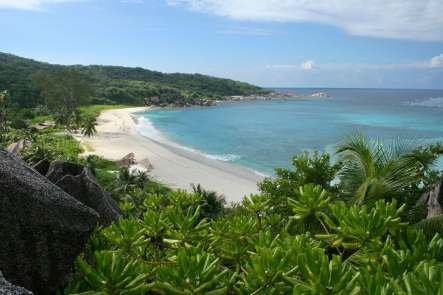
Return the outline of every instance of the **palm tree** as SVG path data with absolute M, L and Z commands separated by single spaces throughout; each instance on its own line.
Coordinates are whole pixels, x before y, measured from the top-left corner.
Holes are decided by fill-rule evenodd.
M 135 180 L 136 183 L 139 188 L 142 189 L 146 186 L 145 185 L 149 180 L 149 178 L 147 172 L 145 171 L 138 170 L 135 177 L 136 177 Z
M 337 148 L 337 153 L 343 163 L 343 167 L 340 174 L 340 183 L 344 196 L 360 203 L 371 202 L 381 198 L 391 198 L 398 197 L 409 187 L 419 181 L 420 175 L 421 162 L 414 152 L 417 147 L 409 141 L 403 140 L 395 140 L 390 144 L 385 144 L 380 141 L 368 141 L 363 135 L 351 136 Z
M 84 122 L 82 128 L 82 135 L 89 137 L 93 136 L 97 131 L 96 128 L 97 124 L 98 125 L 95 118 L 91 117 L 88 117 Z
M 225 197 L 222 195 L 220 195 L 213 191 L 206 190 L 199 184 L 197 185 L 191 184 L 192 189 L 194 193 L 201 196 L 201 216 L 204 218 L 215 218 L 221 214 L 223 210 L 226 203 Z
M 136 176 L 130 171 L 128 167 L 121 167 L 119 171 L 118 176 L 117 182 L 118 182 L 116 190 L 122 192 L 126 193 L 127 192 L 135 185 L 136 181 Z

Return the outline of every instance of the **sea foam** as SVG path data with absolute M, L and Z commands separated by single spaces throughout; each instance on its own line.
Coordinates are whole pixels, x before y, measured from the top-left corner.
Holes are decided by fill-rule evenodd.
M 432 107 L 443 108 L 443 97 L 432 97 L 428 99 L 423 101 L 414 101 L 409 103 L 409 105 L 413 106 L 417 106 Z
M 179 144 L 174 141 L 167 138 L 162 132 L 155 128 L 154 124 L 148 118 L 141 116 L 137 116 L 137 122 L 136 129 L 138 133 L 147 138 L 175 148 L 179 148 L 186 151 L 198 154 L 207 158 L 224 162 L 233 162 L 237 160 L 241 159 L 241 156 L 236 154 L 208 154 L 198 150 Z

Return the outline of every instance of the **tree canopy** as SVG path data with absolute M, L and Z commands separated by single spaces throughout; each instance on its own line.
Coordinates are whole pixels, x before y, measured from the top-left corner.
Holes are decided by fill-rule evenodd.
M 176 73 L 170 74 L 139 68 L 94 65 L 90 66 L 84 66 L 78 65 L 72 66 L 54 65 L 23 58 L 9 54 L 0 53 L 0 89 L 5 89 L 9 91 L 13 103 L 21 107 L 33 107 L 43 103 L 46 98 L 45 93 L 40 91 L 36 84 L 32 83 L 32 77 L 37 73 L 49 75 L 55 75 L 65 72 L 78 73 L 85 78 L 93 90 L 91 102 L 97 104 L 123 103 L 128 104 L 142 104 L 145 97 L 158 97 L 158 99 L 167 103 L 175 102 L 193 98 L 220 99 L 225 96 L 259 94 L 268 93 L 268 90 L 245 83 L 232 80 L 212 77 L 199 74 L 188 74 Z M 165 91 L 167 89 L 175 91 Z

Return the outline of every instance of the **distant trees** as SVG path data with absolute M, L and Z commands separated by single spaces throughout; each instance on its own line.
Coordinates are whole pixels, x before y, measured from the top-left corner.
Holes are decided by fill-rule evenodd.
M 174 103 L 181 102 L 185 98 L 189 99 L 196 98 L 219 99 L 224 96 L 268 93 L 268 90 L 245 83 L 196 74 L 165 74 L 140 68 L 115 67 L 111 66 L 70 66 L 52 65 L 31 60 L 12 55 L 0 53 L 0 89 L 8 89 L 11 97 L 11 104 L 20 107 L 33 107 L 55 101 L 51 98 L 60 98 L 60 94 L 67 91 L 66 87 L 62 87 L 56 84 L 77 84 L 72 82 L 81 80 L 83 85 L 88 84 L 82 76 L 87 78 L 94 91 L 91 100 L 97 104 L 123 103 L 128 104 L 142 104 L 145 97 L 160 96 L 164 103 Z M 175 97 L 169 93 L 160 93 L 161 88 L 176 88 L 181 95 Z M 49 99 L 46 94 L 50 94 Z
M 5 139 L 3 138 L 7 132 L 7 112 L 9 100 L 9 95 L 7 91 L 1 91 L 0 94 L 0 142 L 1 142 Z
M 70 69 L 57 72 L 39 72 L 33 75 L 32 79 L 34 84 L 45 99 L 45 103 L 54 114 L 57 120 L 60 123 L 67 125 L 74 119 L 76 121 L 77 108 L 82 105 L 87 104 L 92 94 L 92 89 L 90 85 L 79 72 Z

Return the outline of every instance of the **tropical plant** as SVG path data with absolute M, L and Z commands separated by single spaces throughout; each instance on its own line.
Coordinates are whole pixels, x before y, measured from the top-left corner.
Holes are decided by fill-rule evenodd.
M 201 198 L 200 204 L 201 208 L 201 214 L 202 218 L 206 218 L 210 219 L 218 217 L 223 211 L 226 201 L 223 195 L 220 195 L 213 191 L 209 191 L 202 188 L 201 184 L 196 185 L 192 184 L 191 186 L 194 193 L 199 195 Z
M 204 243 L 204 237 L 207 236 L 207 229 L 209 225 L 206 219 L 200 219 L 200 207 L 199 205 L 195 211 L 190 207 L 185 211 L 181 208 L 177 206 L 172 206 L 167 208 L 166 212 L 166 216 L 171 225 L 169 229 L 169 236 L 177 242 L 180 246 L 197 244 Z
M 223 269 L 219 263 L 219 259 L 213 255 L 192 247 L 190 248 L 184 248 L 179 250 L 176 256 L 170 258 L 170 264 L 165 264 L 158 268 L 158 279 L 155 284 L 155 289 L 161 294 L 193 294 L 197 295 L 201 294 L 212 295 L 227 294 L 227 289 L 226 278 L 228 273 L 228 269 Z
M 322 215 L 324 222 L 328 225 L 329 229 L 327 234 L 316 235 L 317 238 L 328 241 L 332 247 L 338 247 L 352 250 L 356 250 L 368 247 L 383 247 L 385 235 L 389 234 L 395 236 L 399 230 L 403 229 L 408 224 L 401 221 L 400 214 L 404 207 L 397 208 L 395 199 L 390 204 L 383 200 L 378 200 L 373 207 L 369 209 L 366 205 L 360 206 L 356 205 L 346 206 L 344 202 L 335 203 L 329 206 L 332 214 L 333 218 L 326 217 L 326 215 Z
M 323 232 L 327 231 L 323 222 L 322 219 L 325 215 L 325 211 L 328 207 L 332 199 L 329 193 L 324 190 L 320 185 L 307 184 L 299 188 L 299 191 L 297 195 L 297 199 L 288 198 L 288 203 L 294 214 L 291 218 L 297 222 L 305 231 L 312 231 L 315 233 L 323 230 Z
M 343 168 L 340 174 L 340 182 L 343 196 L 351 201 L 360 203 L 373 202 L 381 198 L 391 198 L 400 196 L 420 179 L 420 174 L 421 162 L 415 155 L 413 151 L 417 147 L 408 141 L 398 139 L 389 144 L 379 141 L 371 141 L 367 139 L 362 135 L 350 136 L 346 141 L 337 147 L 337 152 L 343 164 Z
M 297 257 L 297 269 L 301 277 L 286 277 L 286 280 L 293 285 L 293 294 L 351 294 L 358 294 L 359 289 L 356 283 L 359 274 L 354 272 L 350 266 L 342 261 L 342 257 L 334 254 L 331 259 L 325 254 L 324 249 L 318 248 L 307 249 Z
M 325 153 L 321 154 L 317 152 L 312 153 L 304 152 L 304 153 L 294 156 L 292 162 L 293 170 L 281 168 L 275 168 L 276 178 L 266 178 L 263 182 L 259 183 L 259 188 L 262 193 L 269 196 L 271 201 L 271 205 L 275 211 L 289 217 L 292 213 L 291 209 L 287 206 L 286 198 L 295 198 L 298 192 L 300 186 L 307 184 L 312 184 L 319 185 L 330 191 L 335 191 L 336 187 L 333 183 L 337 172 L 342 167 L 340 162 L 333 164 L 329 154 Z
M 115 178 L 116 185 L 125 189 L 114 190 L 124 214 L 120 221 L 109 227 L 97 229 L 79 263 L 74 282 L 64 293 L 109 294 L 129 294 L 129 290 L 134 294 L 168 294 L 363 294 L 442 294 L 443 239 L 432 233 L 439 231 L 440 217 L 409 225 L 404 218 L 408 216 L 404 213 L 413 202 L 409 198 L 423 189 L 432 170 L 431 166 L 423 168 L 437 156 L 438 149 L 415 149 L 411 157 L 418 166 L 417 176 L 410 184 L 401 187 L 383 184 L 384 176 L 397 177 L 395 172 L 384 172 L 390 169 L 396 170 L 404 166 L 397 164 L 376 165 L 370 169 L 381 170 L 370 175 L 380 176 L 383 189 L 372 190 L 362 199 L 346 194 L 346 183 L 333 184 L 332 178 L 322 184 L 313 182 L 305 183 L 301 179 L 315 179 L 306 175 L 315 175 L 312 167 L 328 166 L 324 159 L 304 160 L 296 165 L 310 173 L 295 172 L 291 182 L 280 178 L 267 182 L 269 191 L 246 197 L 242 202 L 226 208 L 217 201 L 217 196 L 196 185 L 194 192 L 159 189 L 150 179 L 137 182 L 138 176 L 124 169 Z M 100 169 L 107 169 L 110 164 L 99 159 L 90 159 L 91 164 Z M 343 157 L 345 171 L 355 157 Z M 393 194 L 392 187 L 399 188 L 399 202 Z M 319 166 L 301 165 L 312 161 L 323 163 Z M 276 192 L 285 193 L 277 198 L 282 204 L 276 203 Z M 204 217 L 202 213 L 205 206 L 209 206 Z M 124 275 L 118 276 L 117 269 Z
M 296 268 L 292 266 L 288 260 L 288 254 L 283 251 L 280 247 L 275 247 L 273 248 L 262 248 L 252 255 L 240 277 L 241 278 L 238 282 L 236 288 L 237 293 L 242 294 L 283 294 L 291 293 L 292 289 L 291 285 L 287 283 L 285 276 L 291 276 L 296 270 Z
M 144 229 L 137 220 L 131 218 L 127 219 L 121 219 L 104 230 L 103 233 L 104 237 L 106 237 L 111 244 L 112 248 L 121 250 L 123 254 L 124 253 L 136 258 L 140 255 L 140 248 L 144 247 L 147 243 L 145 235 Z
M 85 119 L 82 124 L 82 134 L 87 137 L 92 137 L 96 132 L 97 134 L 96 126 L 98 125 L 95 118 L 94 117 L 90 117 L 86 119 Z
M 117 251 L 102 251 L 94 253 L 95 266 L 93 267 L 81 258 L 77 259 L 77 265 L 83 276 L 81 280 L 75 285 L 70 287 L 67 291 L 70 294 L 95 295 L 140 295 L 145 294 L 150 289 L 150 285 L 145 282 L 148 275 L 145 267 L 138 261 L 130 258 L 126 258 Z

